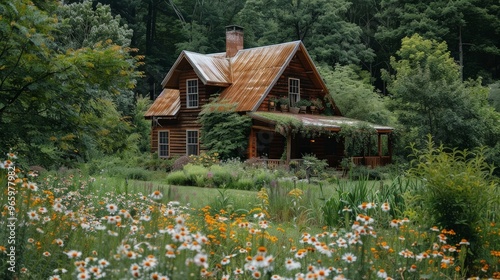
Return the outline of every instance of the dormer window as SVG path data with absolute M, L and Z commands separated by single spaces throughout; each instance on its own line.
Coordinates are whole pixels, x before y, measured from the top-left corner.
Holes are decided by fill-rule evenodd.
M 290 106 L 293 107 L 294 107 L 296 102 L 300 100 L 300 80 L 295 78 L 289 78 L 288 82 L 289 94 Z
M 196 108 L 199 106 L 198 97 L 198 80 L 196 79 L 188 79 L 186 82 L 186 87 L 187 95 L 186 100 L 187 108 Z

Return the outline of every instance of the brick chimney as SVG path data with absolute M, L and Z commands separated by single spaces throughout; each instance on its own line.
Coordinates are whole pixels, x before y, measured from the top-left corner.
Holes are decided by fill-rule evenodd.
M 226 26 L 226 57 L 229 58 L 233 57 L 239 50 L 243 49 L 243 28 L 239 26 L 233 25 L 229 25 L 231 26 Z

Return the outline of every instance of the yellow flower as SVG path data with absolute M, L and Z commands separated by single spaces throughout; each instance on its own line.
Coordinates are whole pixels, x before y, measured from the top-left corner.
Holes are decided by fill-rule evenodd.
M 288 193 L 288 195 L 296 198 L 300 198 L 303 194 L 303 191 L 297 188 L 296 188 L 292 190 Z

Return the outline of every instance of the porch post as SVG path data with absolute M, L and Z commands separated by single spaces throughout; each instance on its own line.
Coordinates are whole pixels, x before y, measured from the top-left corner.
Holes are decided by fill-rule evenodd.
M 256 134 L 254 128 L 251 128 L 250 134 L 249 137 L 249 141 L 247 151 L 247 156 L 249 159 L 252 158 L 257 157 L 256 148 Z
M 291 150 L 292 140 L 292 136 L 291 132 L 289 132 L 287 133 L 286 142 L 287 140 L 286 147 L 286 165 L 289 165 L 291 158 Z
M 382 155 L 382 146 L 381 135 L 382 134 L 378 133 L 378 155 L 381 159 Z
M 392 135 L 390 134 L 388 134 L 388 145 L 389 157 L 390 163 L 392 163 L 393 147 Z

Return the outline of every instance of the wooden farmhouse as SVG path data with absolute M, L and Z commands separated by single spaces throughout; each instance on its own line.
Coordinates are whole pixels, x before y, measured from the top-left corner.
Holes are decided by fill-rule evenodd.
M 247 158 L 259 158 L 271 165 L 287 163 L 294 159 L 299 159 L 305 154 L 313 154 L 320 159 L 326 159 L 331 166 L 336 167 L 346 155 L 344 139 L 335 136 L 346 126 L 356 126 L 360 121 L 343 117 L 331 97 L 311 58 L 302 42 L 298 41 L 247 49 L 243 49 L 243 28 L 229 25 L 226 29 L 226 51 L 221 53 L 203 54 L 187 51 L 182 52 L 162 82 L 162 91 L 145 114 L 146 118 L 151 120 L 151 150 L 163 158 L 185 155 L 197 155 L 203 152 L 203 143 L 200 143 L 201 126 L 197 119 L 203 105 L 210 101 L 212 96 L 219 95 L 219 101 L 235 104 L 237 113 L 248 115 L 252 120 L 252 127 L 248 139 Z M 348 155 L 355 163 L 376 166 L 388 164 L 391 160 L 391 127 L 368 124 L 375 132 L 370 150 L 361 155 Z

